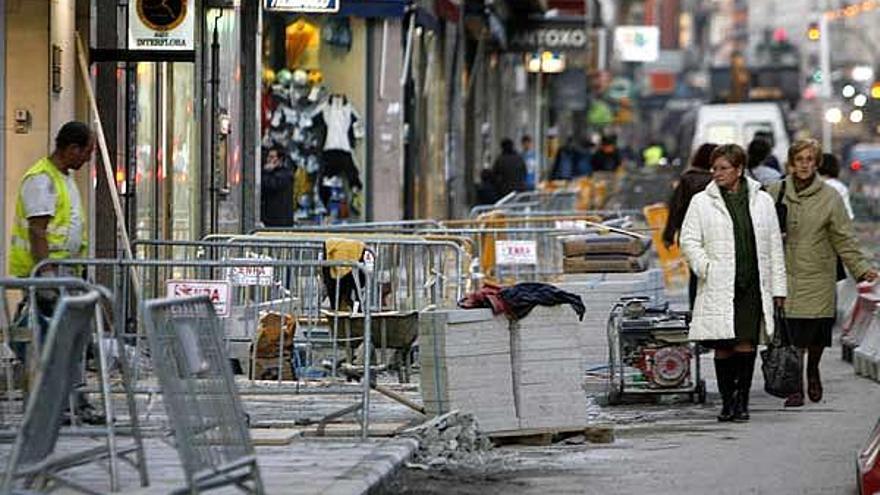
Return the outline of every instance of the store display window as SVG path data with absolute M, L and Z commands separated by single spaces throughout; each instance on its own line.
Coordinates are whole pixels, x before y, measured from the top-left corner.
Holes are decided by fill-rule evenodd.
M 363 142 L 366 125 L 367 56 L 366 21 L 361 18 L 298 15 L 289 13 L 265 12 L 264 19 L 263 75 L 261 114 L 263 158 L 270 149 L 283 150 L 282 166 L 291 168 L 293 178 L 293 207 L 295 221 L 322 223 L 363 219 L 364 209 L 364 176 L 365 146 Z

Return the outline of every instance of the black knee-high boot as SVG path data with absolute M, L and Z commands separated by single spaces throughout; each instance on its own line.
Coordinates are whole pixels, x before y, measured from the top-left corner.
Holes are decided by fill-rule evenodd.
M 735 419 L 745 421 L 750 420 L 749 405 L 749 398 L 757 352 L 753 351 L 748 353 L 737 353 L 734 357 L 737 362 L 737 373 L 738 407 L 735 413 Z
M 718 421 L 725 422 L 733 421 L 735 412 L 737 408 L 736 373 L 737 369 L 735 356 L 729 358 L 721 359 L 715 358 L 714 362 L 718 386 L 722 399 L 722 409 L 718 417 Z

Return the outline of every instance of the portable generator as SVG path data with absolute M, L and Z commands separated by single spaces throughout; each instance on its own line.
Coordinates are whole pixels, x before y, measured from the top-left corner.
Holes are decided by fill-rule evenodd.
M 626 394 L 689 394 L 692 402 L 704 403 L 706 396 L 705 382 L 700 376 L 699 349 L 695 343 L 688 341 L 688 332 L 690 320 L 690 311 L 670 311 L 668 303 L 658 303 L 647 297 L 623 297 L 614 305 L 609 318 L 607 330 L 609 353 L 609 377 L 607 394 L 609 403 L 618 403 Z

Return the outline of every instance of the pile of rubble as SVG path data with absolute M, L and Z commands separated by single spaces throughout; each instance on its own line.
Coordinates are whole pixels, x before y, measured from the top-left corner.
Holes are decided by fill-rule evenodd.
M 490 439 L 481 432 L 476 420 L 472 414 L 462 413 L 456 410 L 435 418 L 421 425 L 404 431 L 401 435 L 414 438 L 418 441 L 420 446 L 409 467 L 426 469 L 446 466 L 450 464 L 482 464 L 485 460 L 485 455 L 494 448 Z

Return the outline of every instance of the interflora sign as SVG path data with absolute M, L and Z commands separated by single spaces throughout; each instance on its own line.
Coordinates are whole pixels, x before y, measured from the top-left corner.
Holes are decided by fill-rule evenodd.
M 265 9 L 271 11 L 306 12 L 316 12 L 331 13 L 338 12 L 340 7 L 340 0 L 265 0 Z
M 194 49 L 194 0 L 131 0 L 128 7 L 129 21 L 129 49 L 134 50 L 189 51 Z

